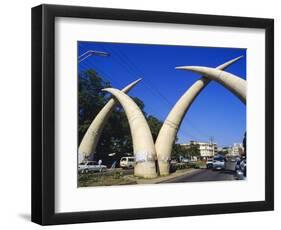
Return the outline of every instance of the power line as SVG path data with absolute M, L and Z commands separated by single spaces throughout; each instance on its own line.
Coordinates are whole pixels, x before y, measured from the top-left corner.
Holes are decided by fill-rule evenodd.
M 132 70 L 133 68 L 135 72 L 141 74 L 139 75 L 145 76 L 144 72 L 139 69 L 128 57 L 125 53 L 118 49 L 116 49 L 116 53 L 120 58 L 123 62 L 127 63 L 128 67 L 129 65 Z M 149 88 L 160 97 L 161 97 L 169 107 L 170 110 L 172 106 L 173 106 L 171 102 L 159 91 L 157 87 L 155 87 L 153 83 L 147 78 L 145 78 L 144 81 L 146 81 Z
M 129 62 L 128 62 L 115 50 L 113 50 L 113 48 L 106 47 L 108 48 L 106 48 L 101 44 L 102 47 L 109 52 L 116 55 L 112 55 L 112 56 L 120 65 L 124 67 L 124 69 L 133 75 L 144 77 L 144 74 L 138 71 L 133 70 L 133 69 Z M 154 87 L 150 86 L 153 84 L 148 80 L 149 79 L 143 78 L 144 85 L 150 92 L 156 96 L 160 97 L 169 105 L 169 109 L 170 109 L 171 103 L 169 103 L 167 99 L 159 92 L 159 90 Z M 147 83 L 150 82 L 150 84 Z
M 129 65 L 130 65 L 138 72 L 142 75 L 144 76 L 145 75 L 144 72 L 139 69 L 129 58 L 126 54 L 119 49 L 118 48 L 118 52 L 121 54 L 119 55 L 118 53 L 118 56 L 122 55 L 124 57 L 123 60 L 123 62 L 125 58 L 126 59 L 125 62 Z M 153 86 L 154 90 L 156 90 L 157 93 L 169 107 L 170 111 L 173 106 L 173 104 L 163 95 L 162 94 L 155 86 Z M 189 117 L 185 117 L 186 120 L 188 120 L 189 124 L 193 129 L 197 130 L 197 132 L 200 136 L 207 137 L 209 136 L 205 134 L 201 131 L 194 125 L 192 123 L 188 118 Z M 147 78 L 148 79 L 144 79 L 150 83 L 150 85 L 153 85 L 151 81 Z

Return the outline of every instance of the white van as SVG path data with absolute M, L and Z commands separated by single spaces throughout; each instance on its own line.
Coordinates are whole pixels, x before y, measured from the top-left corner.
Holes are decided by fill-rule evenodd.
M 120 167 L 123 168 L 133 168 L 135 165 L 135 158 L 133 157 L 122 157 L 120 160 Z

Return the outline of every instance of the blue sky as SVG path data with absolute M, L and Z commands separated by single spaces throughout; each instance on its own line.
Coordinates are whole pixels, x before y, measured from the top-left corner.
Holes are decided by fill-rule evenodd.
M 186 90 L 197 80 L 202 76 L 191 72 L 174 69 L 176 66 L 191 65 L 215 67 L 236 57 L 243 55 L 244 57 L 225 70 L 230 72 L 246 80 L 246 49 L 181 46 L 159 45 L 132 44 L 87 42 L 80 41 L 78 44 L 78 56 L 89 50 L 96 50 L 110 53 L 110 57 L 104 57 L 92 56 L 79 63 L 78 68 L 78 72 L 91 68 L 95 69 L 103 78 L 109 80 L 113 87 L 120 89 L 140 77 L 144 79 L 135 87 L 130 91 L 129 95 L 139 97 L 145 104 L 145 111 L 161 120 L 164 120 L 172 107 Z M 246 107 L 239 99 L 221 85 L 212 81 L 201 93 L 194 102 L 187 113 L 181 125 L 178 135 L 179 138 L 178 143 L 186 143 L 191 140 L 208 141 L 212 137 L 219 146 L 227 146 L 231 145 L 235 142 L 242 142 L 243 136 L 246 129 Z

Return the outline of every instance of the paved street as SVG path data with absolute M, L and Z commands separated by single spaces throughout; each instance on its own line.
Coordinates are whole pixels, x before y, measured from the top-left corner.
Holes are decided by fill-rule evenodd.
M 172 173 L 168 176 L 163 177 L 159 177 L 151 179 L 146 179 L 134 177 L 133 172 L 135 171 L 132 169 L 125 169 L 117 168 L 113 170 L 108 170 L 107 172 L 97 173 L 79 174 L 79 187 L 98 186 L 110 185 L 146 184 L 172 183 L 185 182 L 192 182 L 215 181 L 227 181 L 234 180 L 238 179 L 235 172 L 231 171 L 225 171 L 223 170 L 219 171 L 215 171 L 211 169 L 194 169 L 194 168 L 178 170 Z
M 197 170 L 191 173 L 192 174 L 185 175 L 181 177 L 174 178 L 160 183 L 167 183 L 186 182 L 193 182 L 212 181 L 217 181 L 234 180 L 236 179 L 235 174 L 235 172 L 229 171 L 215 171 L 211 169 L 197 169 Z

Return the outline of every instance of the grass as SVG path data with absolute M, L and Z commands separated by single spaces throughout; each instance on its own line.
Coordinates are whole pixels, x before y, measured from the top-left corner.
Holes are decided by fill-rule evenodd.
M 195 161 L 197 162 L 192 162 L 188 163 L 190 167 L 198 169 L 201 168 L 205 168 L 206 167 L 206 163 L 203 161 Z
M 93 173 L 83 174 L 79 175 L 78 180 L 78 186 L 81 187 L 100 186 L 120 185 L 132 184 L 136 184 L 135 183 L 125 178 L 124 179 L 123 172 L 115 172 L 111 174 L 97 173 Z

